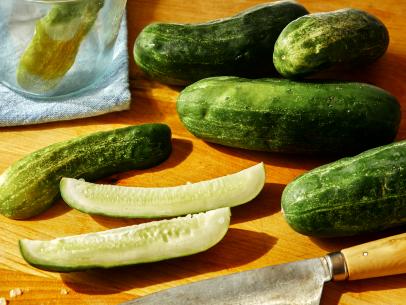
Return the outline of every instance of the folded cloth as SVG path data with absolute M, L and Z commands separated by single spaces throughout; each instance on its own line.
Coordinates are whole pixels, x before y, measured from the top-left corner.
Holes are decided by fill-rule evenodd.
M 123 19 L 115 47 L 113 61 L 103 77 L 102 77 L 82 93 L 77 96 L 73 96 L 54 100 L 49 99 L 45 100 L 33 99 L 21 95 L 13 91 L 0 83 L 0 127 L 36 124 L 64 120 L 69 120 L 100 115 L 111 112 L 126 110 L 130 108 L 131 96 L 129 88 L 128 71 L 127 26 L 126 18 Z

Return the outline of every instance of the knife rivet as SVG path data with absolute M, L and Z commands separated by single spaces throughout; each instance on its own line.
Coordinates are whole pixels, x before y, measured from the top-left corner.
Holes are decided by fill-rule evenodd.
M 363 256 L 368 256 L 368 252 L 363 252 Z

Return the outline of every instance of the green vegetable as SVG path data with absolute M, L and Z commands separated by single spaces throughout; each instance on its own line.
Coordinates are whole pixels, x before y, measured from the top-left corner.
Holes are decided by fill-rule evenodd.
M 230 219 L 230 208 L 223 208 L 204 213 L 171 219 L 152 222 L 93 233 L 54 239 L 49 241 L 29 240 L 20 240 L 20 251 L 24 259 L 30 264 L 38 268 L 46 270 L 64 272 L 76 271 L 94 268 L 106 268 L 151 262 L 189 255 L 204 251 L 218 243 L 224 236 L 228 230 Z
M 43 93 L 51 90 L 59 84 L 61 80 L 73 65 L 75 61 L 81 43 L 93 26 L 97 18 L 99 10 L 104 6 L 104 0 L 81 0 L 71 3 L 66 3 L 54 4 L 46 16 L 41 19 L 37 22 L 34 36 L 31 42 L 21 57 L 17 72 L 17 79 L 18 83 L 22 88 L 34 93 Z
M 396 99 L 386 91 L 368 84 L 336 82 L 315 83 L 309 82 L 297 82 L 281 79 L 264 79 L 252 80 L 234 77 L 215 77 L 202 80 L 189 86 L 181 92 L 177 102 L 177 110 L 184 125 L 194 135 L 207 141 L 229 146 L 255 150 L 296 153 L 321 153 L 348 154 L 389 143 L 395 138 L 400 122 L 400 106 Z
M 234 174 L 192 184 L 188 184 L 174 187 L 156 188 L 129 187 L 94 184 L 70 178 L 62 178 L 60 186 L 62 196 L 66 203 L 72 207 L 86 213 L 99 214 L 116 217 L 141 217 L 145 218 L 177 216 L 201 212 L 224 207 L 231 207 L 243 204 L 255 198 L 263 188 L 265 181 L 265 170 L 263 162 Z
M 62 177 L 66 176 L 94 180 L 115 173 L 137 168 L 146 168 L 154 166 L 166 159 L 171 151 L 171 132 L 168 126 L 161 124 L 145 124 L 147 125 L 134 126 L 103 132 L 99 132 L 67 141 L 54 144 L 39 150 L 25 157 L 11 165 L 0 177 L 0 213 L 10 218 L 21 219 L 32 217 L 49 208 L 55 200 L 59 198 L 59 184 Z
M 297 18 L 308 13 L 304 7 L 293 1 L 280 1 L 256 6 L 232 17 L 199 24 L 179 24 L 157 23 L 149 25 L 139 34 L 134 47 L 134 57 L 137 64 L 143 71 L 151 77 L 165 83 L 183 85 L 206 77 L 220 75 L 236 75 L 257 77 L 261 75 L 268 75 L 275 72 L 272 60 L 272 55 L 276 39 L 286 25 Z
M 276 43 L 273 57 L 275 66 L 280 74 L 288 78 L 297 78 L 332 67 L 345 66 L 353 67 L 357 65 L 373 62 L 384 54 L 389 44 L 389 34 L 384 24 L 375 17 L 361 10 L 349 9 L 343 9 L 333 12 L 312 14 L 299 18 L 288 25 L 281 33 Z
M 354 157 L 342 159 L 315 169 L 301 176 L 287 185 L 282 196 L 282 209 L 287 222 L 297 231 L 305 235 L 322 236 L 343 236 L 383 230 L 388 228 L 402 225 L 406 223 L 406 165 L 406 140 L 366 151 Z

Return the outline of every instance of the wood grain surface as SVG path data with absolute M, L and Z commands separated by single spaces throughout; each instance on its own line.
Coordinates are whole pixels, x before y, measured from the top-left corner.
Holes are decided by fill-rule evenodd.
M 267 171 L 267 181 L 264 189 L 258 198 L 247 204 L 233 209 L 231 228 L 223 241 L 208 251 L 189 257 L 162 262 L 115 269 L 63 274 L 40 271 L 27 265 L 19 255 L 17 243 L 19 238 L 49 239 L 55 237 L 97 231 L 143 222 L 139 220 L 124 220 L 88 215 L 72 210 L 61 200 L 43 214 L 27 221 L 15 221 L 0 216 L 0 297 L 5 297 L 10 304 L 117 304 L 123 301 L 182 284 L 240 271 L 317 256 L 346 247 L 403 232 L 404 228 L 353 238 L 327 239 L 314 239 L 295 233 L 284 221 L 280 211 L 280 198 L 283 187 L 298 175 L 319 165 L 332 161 L 332 157 L 318 158 L 246 151 L 206 143 L 193 137 L 182 125 L 176 114 L 175 105 L 180 88 L 170 87 L 147 79 L 136 67 L 131 58 L 130 74 L 132 97 L 132 110 L 85 119 L 23 127 L 3 128 L 0 132 L 0 171 L 25 155 L 47 145 L 91 132 L 129 125 L 150 122 L 165 122 L 172 127 L 174 152 L 164 164 L 148 170 L 125 172 L 103 180 L 108 183 L 115 181 L 120 185 L 157 186 L 171 186 L 204 180 L 235 172 L 261 161 L 265 162 Z M 400 101 L 404 111 L 406 103 L 406 41 L 404 31 L 406 11 L 406 1 L 382 0 L 300 0 L 312 12 L 334 10 L 345 7 L 352 7 L 366 10 L 380 18 L 388 27 L 391 39 L 389 50 L 385 56 L 374 64 L 345 75 L 334 75 L 338 78 L 369 82 L 392 92 Z M 265 1 L 249 0 L 230 0 L 226 1 L 204 0 L 128 0 L 129 51 L 131 50 L 136 36 L 144 26 L 153 21 L 184 22 L 198 22 L 232 15 L 246 8 Z M 322 298 L 322 305 L 406 304 L 406 275 L 350 282 L 327 283 Z M 8 292 L 14 288 L 20 288 L 24 293 L 20 296 L 11 299 Z M 398 140 L 406 138 L 405 120 L 402 120 Z

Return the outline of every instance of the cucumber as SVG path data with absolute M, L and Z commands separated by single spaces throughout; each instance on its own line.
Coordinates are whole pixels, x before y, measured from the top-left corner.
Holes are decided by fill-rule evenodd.
M 276 74 L 271 57 L 276 39 L 286 25 L 297 18 L 309 13 L 304 7 L 293 1 L 279 1 L 271 3 L 263 4 L 251 8 L 233 17 L 197 24 L 154 23 L 149 25 L 143 29 L 137 38 L 134 47 L 134 57 L 137 64 L 147 75 L 162 82 L 177 85 L 184 85 L 206 77 L 220 75 L 234 75 L 256 77 L 272 73 Z
M 132 126 L 104 132 L 99 132 L 51 145 L 26 156 L 13 164 L 0 177 L 0 213 L 8 217 L 16 219 L 24 219 L 37 215 L 51 206 L 54 201 L 60 197 L 59 188 L 59 183 L 62 177 L 66 176 L 94 180 L 118 172 L 139 168 L 147 168 L 158 164 L 166 159 L 171 151 L 171 132 L 168 126 L 163 124 L 147 124 L 138 126 Z
M 302 175 L 287 185 L 282 196 L 282 208 L 285 219 L 294 230 L 306 235 L 325 237 L 336 236 L 346 236 L 378 231 L 406 224 L 406 155 L 406 141 L 401 141 L 369 150 L 353 157 L 347 158 L 322 166 Z
M 183 124 L 194 135 L 207 141 L 228 146 L 256 150 L 290 153 L 315 153 L 352 154 L 363 150 L 392 142 L 397 133 L 400 121 L 400 107 L 395 97 L 381 89 L 367 84 L 348 82 L 326 82 L 322 83 L 306 82 L 298 82 L 282 79 L 262 79 L 252 80 L 234 77 L 214 77 L 199 81 L 185 88 L 181 93 L 177 102 L 177 110 Z
M 95 184 L 70 178 L 62 178 L 60 185 L 61 195 L 65 202 L 72 207 L 86 213 L 104 215 L 114 217 L 136 218 L 169 217 L 196 213 L 224 207 L 231 207 L 243 204 L 255 198 L 261 191 L 265 183 L 265 169 L 263 163 L 261 163 L 236 173 L 206 181 L 174 187 L 158 188 L 129 187 Z
M 98 232 L 60 238 L 47 241 L 23 239 L 19 241 L 20 251 L 24 259 L 31 265 L 44 270 L 63 272 L 68 272 L 99 268 L 107 268 L 159 261 L 193 254 L 207 250 L 219 242 L 227 232 L 230 220 L 230 208 L 222 208 L 204 213 L 124 227 Z
M 380 20 L 364 11 L 353 9 L 343 9 L 332 12 L 311 14 L 299 18 L 288 25 L 281 33 L 275 45 L 273 56 L 275 67 L 282 76 L 289 78 L 299 78 L 328 68 L 341 67 L 351 67 L 375 61 L 385 53 L 389 44 L 389 36 L 387 28 Z
M 81 43 L 92 28 L 97 18 L 99 12 L 104 5 L 104 0 L 80 0 L 73 3 L 64 3 L 54 4 L 46 16 L 42 18 L 37 22 L 34 37 L 22 55 L 19 64 L 17 71 L 17 83 L 24 89 L 34 93 L 45 93 L 55 88 L 73 65 L 80 47 Z

